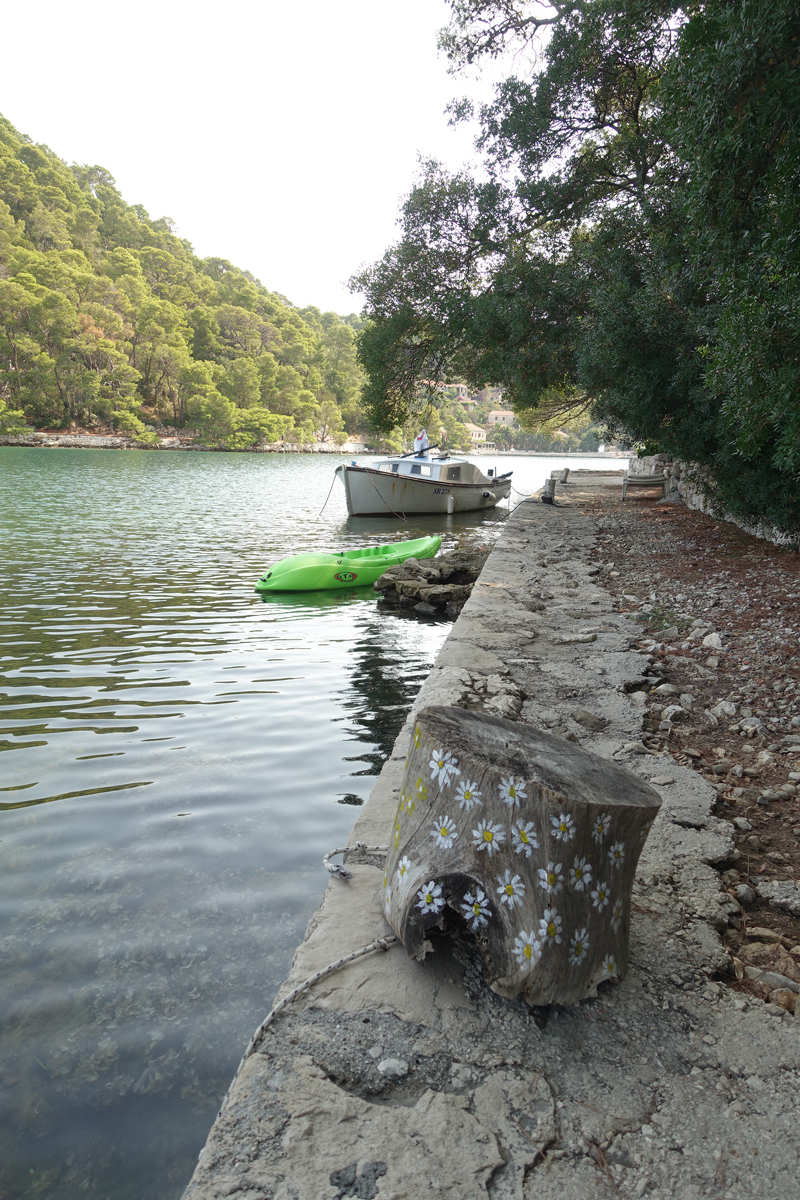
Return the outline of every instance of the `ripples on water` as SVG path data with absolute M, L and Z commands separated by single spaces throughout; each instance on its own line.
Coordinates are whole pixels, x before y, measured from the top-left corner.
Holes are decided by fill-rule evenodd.
M 288 553 L 327 546 L 350 547 L 440 530 L 453 537 L 468 524 L 495 523 L 498 513 L 461 518 L 419 518 L 413 524 L 347 519 L 338 483 L 320 519 L 336 459 L 319 456 L 262 456 L 0 448 L 0 643 L 4 680 L 0 709 L 0 1192 L 4 1199 L 98 1197 L 164 1200 L 180 1195 L 246 1041 L 268 1008 L 326 883 L 320 856 L 348 835 L 356 803 L 364 801 L 448 628 L 377 610 L 372 591 L 258 598 L 252 585 L 269 562 Z M 538 486 L 554 461 L 521 460 L 531 486 Z

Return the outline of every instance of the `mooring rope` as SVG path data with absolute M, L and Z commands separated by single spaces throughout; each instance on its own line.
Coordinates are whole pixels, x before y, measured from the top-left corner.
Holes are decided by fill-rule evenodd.
M 275 1004 L 252 1036 L 221 1104 L 218 1116 L 222 1112 L 247 1061 L 259 1047 L 267 1031 L 279 1014 L 290 1004 L 319 981 L 348 964 L 375 951 L 387 951 L 393 943 L 400 941 L 394 933 L 375 939 L 368 944 L 328 965 L 303 981 L 281 1000 Z M 323 864 L 328 872 L 341 880 L 346 881 L 352 878 L 352 872 L 329 861 L 333 856 L 349 851 L 364 853 L 388 853 L 388 847 L 369 847 L 357 842 L 357 844 L 331 850 L 323 857 Z
M 369 472 L 369 468 L 365 468 L 370 482 L 380 499 L 392 514 L 399 519 L 407 523 L 407 519 L 404 514 L 402 516 L 393 510 L 385 499 L 381 495 L 376 486 Z
M 324 503 L 318 515 L 318 517 L 322 515 L 322 513 L 327 505 L 329 499 L 336 481 L 336 475 L 334 471 L 334 477 L 332 482 L 331 487 Z

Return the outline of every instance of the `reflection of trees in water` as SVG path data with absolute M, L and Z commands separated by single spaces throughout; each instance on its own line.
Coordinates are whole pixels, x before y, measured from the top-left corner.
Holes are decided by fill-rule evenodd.
M 374 750 L 366 750 L 346 761 L 370 764 L 362 770 L 353 771 L 353 775 L 377 775 L 388 757 L 422 683 L 429 673 L 435 655 L 450 627 L 450 623 L 436 623 L 440 636 L 434 639 L 432 625 L 413 622 L 413 627 L 426 635 L 414 641 L 411 622 L 396 615 L 377 614 L 363 626 L 360 638 L 354 643 L 347 689 L 341 695 L 341 707 L 353 724 L 355 737 L 373 744 Z

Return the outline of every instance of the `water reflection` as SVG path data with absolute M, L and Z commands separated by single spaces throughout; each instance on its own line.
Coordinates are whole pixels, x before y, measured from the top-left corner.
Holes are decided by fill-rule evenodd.
M 364 798 L 445 632 L 377 615 L 373 592 L 261 598 L 252 589 L 267 557 L 299 551 L 315 540 L 363 544 L 339 512 L 312 531 L 284 508 L 267 463 L 200 454 L 166 461 L 159 456 L 1 451 L 0 502 L 4 516 L 0 618 L 5 672 L 0 711 L 0 1192 L 11 1197 L 99 1195 L 164 1198 L 180 1195 L 243 1047 L 268 1007 L 324 886 L 320 855 L 345 838 L 353 819 L 351 804 Z M 295 485 L 309 494 L 326 486 L 329 464 L 301 458 L 293 466 Z M 251 496 L 230 523 L 230 494 Z M 369 663 L 371 652 L 380 656 L 382 683 Z M 62 519 L 66 496 L 73 497 L 68 529 Z M 276 472 L 285 483 L 290 465 L 283 461 Z

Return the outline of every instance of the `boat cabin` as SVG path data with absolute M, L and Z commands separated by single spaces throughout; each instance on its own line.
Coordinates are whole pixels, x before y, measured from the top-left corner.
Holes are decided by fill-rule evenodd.
M 461 458 L 452 458 L 448 455 L 430 458 L 424 454 L 414 456 L 399 456 L 376 461 L 373 465 L 373 469 L 405 476 L 418 477 L 433 481 L 451 483 L 480 484 L 485 483 L 487 478 L 494 478 L 494 469 L 489 469 L 486 476 L 477 465 Z

